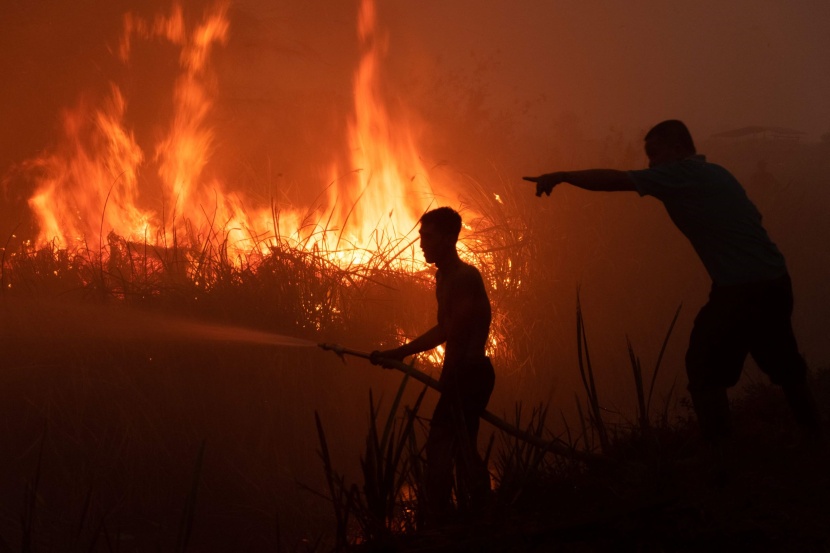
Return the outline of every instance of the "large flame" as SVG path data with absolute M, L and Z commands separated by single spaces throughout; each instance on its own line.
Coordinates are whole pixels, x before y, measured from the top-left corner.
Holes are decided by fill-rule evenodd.
M 329 199 L 343 228 L 343 234 L 350 243 L 359 247 L 394 247 L 395 239 L 411 232 L 420 217 L 435 200 L 426 169 L 421 163 L 412 133 L 412 125 L 390 121 L 380 89 L 379 65 L 386 47 L 386 37 L 376 31 L 376 13 L 372 0 L 364 0 L 361 5 L 357 27 L 364 51 L 355 77 L 355 94 L 354 117 L 349 126 L 351 164 L 356 170 L 344 176 L 337 176 L 343 173 L 335 170 L 333 176 L 338 186 L 329 189 Z M 362 259 L 359 250 L 355 256 L 356 261 Z
M 286 206 L 256 205 L 240 191 L 229 191 L 221 179 L 206 172 L 209 161 L 217 152 L 209 117 L 215 104 L 217 84 L 210 62 L 212 50 L 229 40 L 228 4 L 223 1 L 209 8 L 197 24 L 189 26 L 179 5 L 150 21 L 128 13 L 117 55 L 127 65 L 136 41 L 161 41 L 179 49 L 178 73 L 173 92 L 173 114 L 164 134 L 148 154 L 139 146 L 132 130 L 125 125 L 128 100 L 118 86 L 112 83 L 106 102 L 94 109 L 84 104 L 63 114 L 63 137 L 60 147 L 29 164 L 37 169 L 36 191 L 29 202 L 39 224 L 38 243 L 50 242 L 62 248 L 86 247 L 104 253 L 106 238 L 115 235 L 132 242 L 154 245 L 196 247 L 206 241 L 217 240 L 236 252 L 264 251 L 287 240 L 295 247 L 312 248 L 347 264 L 362 263 L 380 250 L 416 257 L 411 235 L 421 214 L 436 202 L 425 169 L 420 160 L 411 125 L 404 121 L 391 121 L 380 89 L 379 68 L 387 40 L 377 29 L 373 0 L 363 0 L 359 12 L 358 31 L 362 46 L 360 63 L 354 78 L 354 112 L 349 121 L 349 166 L 332 165 L 326 205 L 300 211 Z M 161 204 L 147 201 L 147 182 L 157 182 L 161 189 Z

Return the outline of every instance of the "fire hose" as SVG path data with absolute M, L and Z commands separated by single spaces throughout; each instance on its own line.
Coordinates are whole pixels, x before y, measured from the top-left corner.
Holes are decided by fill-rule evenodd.
M 560 439 L 546 440 L 535 434 L 521 429 L 486 410 L 481 414 L 481 419 L 501 430 L 544 451 L 582 461 L 596 461 L 600 459 L 599 455 L 593 453 L 577 450 Z M 441 385 L 439 381 L 412 366 L 397 360 L 387 359 L 372 359 L 371 353 L 347 348 L 338 344 L 326 343 L 319 343 L 319 347 L 324 350 L 333 352 L 345 361 L 345 356 L 349 355 L 373 361 L 386 367 L 390 367 L 402 372 L 435 390 L 441 393 Z

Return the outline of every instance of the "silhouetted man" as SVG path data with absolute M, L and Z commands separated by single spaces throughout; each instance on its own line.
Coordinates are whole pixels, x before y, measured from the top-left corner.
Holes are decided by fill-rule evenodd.
M 645 137 L 645 149 L 649 162 L 649 169 L 630 171 L 599 169 L 550 173 L 524 179 L 536 183 L 536 195 L 550 194 L 554 186 L 565 182 L 590 191 L 635 191 L 642 196 L 652 195 L 663 203 L 672 221 L 690 241 L 714 283 L 708 301 L 696 317 L 686 356 L 688 387 L 703 436 L 719 450 L 731 433 L 727 389 L 738 382 L 748 352 L 772 381 L 782 387 L 795 418 L 808 440 L 819 437 L 819 416 L 806 380 L 807 366 L 798 349 L 791 323 L 793 303 L 792 287 L 784 258 L 761 224 L 761 216 L 737 180 L 725 169 L 698 155 L 687 127 L 679 120 L 659 122 Z
M 423 214 L 420 223 L 420 245 L 426 261 L 436 266 L 437 324 L 415 339 L 395 349 L 372 352 L 372 361 L 376 363 L 383 359 L 402 360 L 406 357 L 445 344 L 444 360 L 440 378 L 441 396 L 433 413 L 426 445 L 426 496 L 429 520 L 443 522 L 450 513 L 454 465 L 459 490 L 480 506 L 490 490 L 489 473 L 477 450 L 479 418 L 485 409 L 494 386 L 495 377 L 493 368 L 485 352 L 491 318 L 491 307 L 479 270 L 459 259 L 456 246 L 462 223 L 460 215 L 449 207 L 442 207 Z

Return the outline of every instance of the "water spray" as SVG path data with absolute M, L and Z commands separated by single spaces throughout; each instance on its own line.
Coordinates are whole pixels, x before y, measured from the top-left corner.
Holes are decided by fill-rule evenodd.
M 583 461 L 598 461 L 602 456 L 588 452 L 578 451 L 565 442 L 556 438 L 549 441 L 515 426 L 485 410 L 480 418 L 499 429 L 544 451 Z M 411 365 L 395 360 L 383 358 L 373 358 L 372 353 L 351 349 L 334 343 L 319 343 L 319 347 L 324 350 L 333 352 L 345 362 L 345 355 L 353 356 L 369 360 L 376 364 L 396 369 L 402 372 L 435 390 L 441 392 L 440 382 L 423 372 L 416 369 Z
M 5 322 L 4 331 L 11 334 L 18 330 L 37 328 L 39 338 L 45 331 L 54 340 L 67 339 L 72 341 L 110 339 L 127 342 L 148 340 L 177 342 L 209 340 L 297 348 L 319 347 L 336 354 L 345 362 L 346 356 L 359 357 L 400 371 L 440 393 L 440 382 L 411 365 L 393 359 L 372 359 L 371 353 L 352 349 L 334 343 L 318 343 L 308 340 L 255 329 L 167 316 L 162 314 L 130 309 L 107 309 L 100 306 L 81 305 L 65 302 L 43 303 L 6 298 L 0 304 L 0 321 Z M 578 451 L 563 441 L 555 438 L 549 441 L 515 426 L 485 410 L 481 418 L 497 428 L 545 451 L 583 461 L 598 460 L 599 455 Z M 17 337 L 24 342 L 24 335 Z

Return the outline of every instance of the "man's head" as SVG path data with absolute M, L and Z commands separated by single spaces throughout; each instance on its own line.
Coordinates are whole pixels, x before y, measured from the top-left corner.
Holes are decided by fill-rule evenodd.
M 690 133 L 685 124 L 678 120 L 666 120 L 654 126 L 645 136 L 645 148 L 649 161 L 649 166 L 652 167 L 669 162 L 681 160 L 696 154 L 696 149 Z
M 441 207 L 424 213 L 420 220 L 421 227 L 419 232 L 421 248 L 428 263 L 440 262 L 450 256 L 456 255 L 456 243 L 461 230 L 462 222 L 460 215 L 450 207 Z

